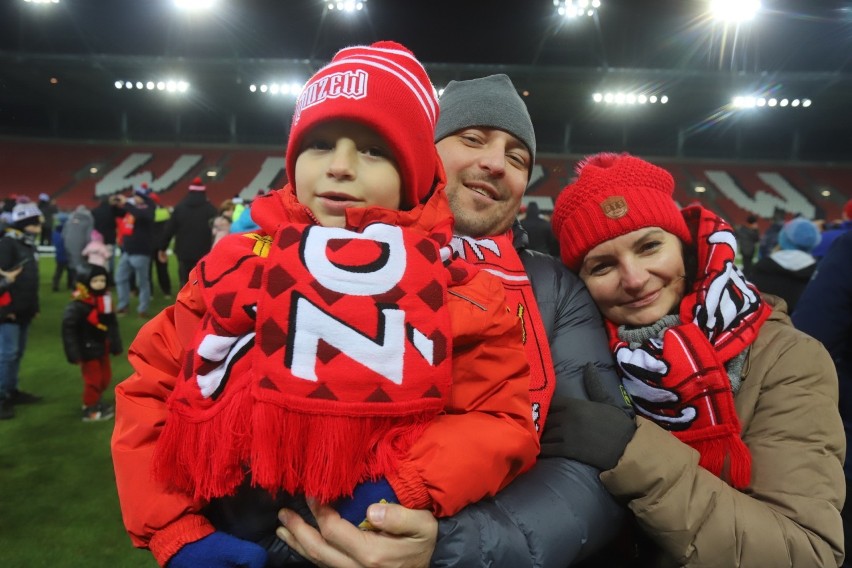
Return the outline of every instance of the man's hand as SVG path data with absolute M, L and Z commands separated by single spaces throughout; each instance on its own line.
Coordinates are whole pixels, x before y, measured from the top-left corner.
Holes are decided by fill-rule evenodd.
M 166 251 L 165 250 L 161 250 L 157 252 L 157 257 L 159 262 L 162 263 L 166 263 L 168 260 L 168 256 Z
M 408 509 L 400 505 L 390 504 L 372 504 L 367 511 L 367 519 L 377 532 L 360 530 L 351 523 L 341 518 L 334 508 L 308 499 L 308 504 L 318 523 L 319 532 L 290 509 L 282 509 L 278 516 L 284 526 L 278 528 L 277 535 L 299 554 L 319 566 L 329 568 L 412 567 L 428 567 L 436 543 L 438 526 L 437 521 L 429 511 Z

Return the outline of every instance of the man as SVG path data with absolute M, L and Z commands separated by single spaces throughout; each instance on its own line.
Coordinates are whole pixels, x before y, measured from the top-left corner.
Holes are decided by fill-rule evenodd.
M 207 199 L 206 188 L 201 178 L 196 177 L 188 188 L 188 193 L 175 207 L 171 217 L 166 223 L 158 244 L 160 262 L 167 262 L 166 250 L 171 239 L 175 237 L 175 252 L 178 262 L 179 287 L 183 287 L 187 281 L 189 272 L 203 256 L 209 252 L 212 246 L 211 221 L 217 214 L 217 208 Z
M 760 235 L 757 221 L 759 220 L 756 215 L 750 214 L 747 218 L 745 224 L 740 226 L 737 230 L 737 242 L 739 246 L 742 259 L 743 272 L 747 276 L 751 275 L 755 252 L 760 241 Z
M 130 298 L 130 277 L 135 274 L 135 280 L 139 293 L 138 315 L 143 318 L 149 318 L 148 312 L 151 296 L 150 264 L 153 225 L 155 205 L 149 195 L 149 191 L 146 184 L 136 189 L 132 198 L 126 198 L 122 195 L 115 196 L 116 204 L 126 211 L 121 223 L 123 234 L 120 259 L 116 272 L 116 284 L 118 295 L 117 315 L 124 315 L 128 313 Z
M 0 238 L 0 271 L 3 277 L 0 283 L 0 419 L 10 419 L 15 416 L 13 405 L 38 403 L 42 397 L 18 389 L 20 364 L 25 352 L 30 324 L 39 311 L 39 270 L 36 251 L 43 221 L 40 210 L 30 201 L 14 205 L 10 217 L 11 224 Z
M 447 193 L 456 219 L 454 247 L 469 260 L 502 277 L 511 309 L 522 318 L 532 372 L 531 392 L 537 424 L 547 425 L 545 418 L 553 391 L 549 383 L 557 382 L 559 394 L 586 398 L 582 385 L 583 366 L 591 361 L 613 390 L 619 389 L 599 314 L 582 283 L 556 259 L 526 249 L 526 235 L 515 222 L 535 158 L 535 137 L 527 109 L 507 76 L 495 75 L 483 78 L 449 83 L 442 96 L 440 117 L 436 129 L 436 143 L 447 173 Z M 396 505 L 371 505 L 367 518 L 380 533 L 364 533 L 341 519 L 332 508 L 311 505 L 321 532 L 316 531 L 294 512 L 283 509 L 279 517 L 284 526 L 277 532 L 291 547 L 317 564 L 331 566 L 395 565 L 418 566 L 490 566 L 495 567 L 566 566 L 583 559 L 607 543 L 619 528 L 623 513 L 599 482 L 597 469 L 561 458 L 540 458 L 535 467 L 493 498 L 471 505 L 455 516 L 436 521 L 429 511 L 412 511 Z

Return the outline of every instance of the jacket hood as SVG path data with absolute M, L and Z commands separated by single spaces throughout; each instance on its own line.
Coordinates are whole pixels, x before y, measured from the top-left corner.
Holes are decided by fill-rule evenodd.
M 774 273 L 791 273 L 795 276 L 800 275 L 805 279 L 809 279 L 812 272 L 810 269 L 816 262 L 813 256 L 806 252 L 798 250 L 780 250 L 772 253 L 769 258 L 774 263 L 770 263 L 764 268 Z

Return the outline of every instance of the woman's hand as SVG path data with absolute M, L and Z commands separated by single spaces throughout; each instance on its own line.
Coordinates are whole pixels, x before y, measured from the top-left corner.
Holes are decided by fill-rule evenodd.
M 341 518 L 333 508 L 308 499 L 308 504 L 317 521 L 319 532 L 292 510 L 282 509 L 279 513 L 279 519 L 283 526 L 277 529 L 277 535 L 295 551 L 318 566 L 330 568 L 419 567 L 428 567 L 436 542 L 438 526 L 436 518 L 429 511 L 408 509 L 397 504 L 372 504 L 367 511 L 367 518 L 376 531 L 363 531 Z
M 19 274 L 20 274 L 24 266 L 20 266 L 8 271 L 0 270 L 0 277 L 5 278 L 10 284 L 14 282 Z

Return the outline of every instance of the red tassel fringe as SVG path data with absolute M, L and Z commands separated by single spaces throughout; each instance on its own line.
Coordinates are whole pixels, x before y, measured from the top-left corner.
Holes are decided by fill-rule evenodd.
M 171 489 L 192 495 L 194 499 L 209 499 L 233 494 L 246 475 L 245 465 L 249 456 L 252 397 L 248 388 L 243 388 L 231 395 L 234 399 L 216 407 L 217 413 L 200 421 L 193 421 L 172 409 L 157 443 L 153 459 L 153 476 Z
M 368 479 L 375 479 L 395 470 L 399 462 L 435 415 L 435 410 L 404 416 L 378 417 L 362 417 L 304 414 L 290 409 L 283 411 L 278 405 L 256 402 L 253 413 L 253 432 L 251 450 L 251 472 L 253 483 L 273 493 L 280 489 L 293 494 L 304 494 L 326 503 L 351 494 L 357 484 Z
M 697 436 L 690 436 L 690 431 L 678 433 L 677 437 L 698 451 L 700 455 L 699 465 L 718 477 L 722 477 L 722 473 L 727 457 L 729 465 L 728 472 L 731 485 L 737 489 L 743 490 L 750 484 L 751 470 L 751 456 L 748 448 L 731 426 L 728 432 L 707 437 Z

